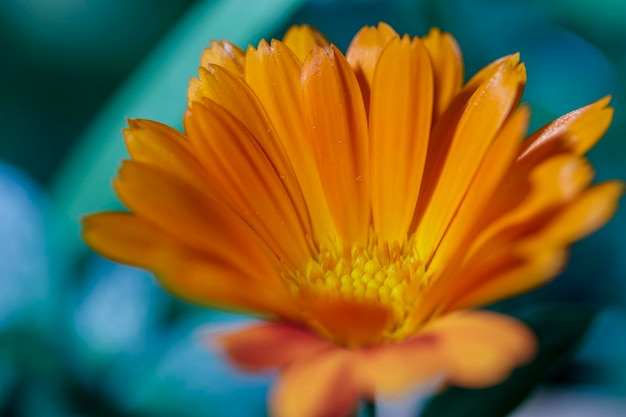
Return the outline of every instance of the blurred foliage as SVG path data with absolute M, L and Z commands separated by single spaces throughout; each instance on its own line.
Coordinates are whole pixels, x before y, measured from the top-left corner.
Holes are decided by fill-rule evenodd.
M 171 1 L 167 0 L 101 1 L 59 0 L 4 0 L 0 6 L 0 49 L 3 58 L 0 73 L 3 81 L 0 99 L 0 130 L 2 137 L 0 152 L 2 158 L 23 167 L 40 182 L 48 184 L 55 170 L 99 109 L 121 82 L 145 57 L 172 24 L 181 16 L 194 0 Z
M 531 105 L 535 128 L 562 114 L 611 93 L 617 117 L 604 140 L 589 154 L 599 179 L 626 178 L 626 24 L 626 3 L 608 0 L 392 0 L 269 0 L 261 5 L 252 0 L 123 0 L 4 0 L 0 5 L 0 46 L 2 54 L 0 104 L 0 416 L 48 417 L 91 416 L 237 416 L 262 415 L 271 375 L 251 376 L 232 371 L 217 353 L 203 347 L 207 336 L 197 330 L 210 325 L 238 325 L 240 317 L 194 308 L 172 298 L 155 285 L 147 273 L 109 263 L 89 254 L 79 240 L 77 221 L 82 214 L 114 204 L 109 183 L 124 153 L 120 130 L 126 117 L 149 117 L 178 126 L 182 117 L 186 80 L 195 73 L 200 51 L 210 38 L 229 38 L 244 47 L 262 37 L 280 37 L 291 23 L 312 23 L 344 50 L 359 27 L 385 20 L 400 32 L 424 35 L 432 25 L 453 33 L 463 50 L 468 75 L 502 55 L 519 51 L 528 71 L 528 86 L 523 99 Z M 544 288 L 496 307 L 513 311 L 529 305 L 558 302 L 591 306 L 601 312 L 573 363 L 543 383 L 626 396 L 626 316 L 624 309 L 626 302 L 626 211 L 622 209 L 608 227 L 574 246 L 569 267 L 559 279 Z

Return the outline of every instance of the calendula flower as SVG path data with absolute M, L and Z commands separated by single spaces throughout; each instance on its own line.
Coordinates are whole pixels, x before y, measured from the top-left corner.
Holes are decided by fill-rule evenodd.
M 203 53 L 198 77 L 190 81 L 183 133 L 153 121 L 132 120 L 124 133 L 131 161 L 124 161 L 113 187 L 130 212 L 106 212 L 85 218 L 84 238 L 94 250 L 114 260 L 153 271 L 165 287 L 183 298 L 209 306 L 253 313 L 269 320 L 219 337 L 219 343 L 231 359 L 243 368 L 253 370 L 280 369 L 270 402 L 273 416 L 343 416 L 354 410 L 359 399 L 399 394 L 436 378 L 464 387 L 484 387 L 498 382 L 534 355 L 535 337 L 525 325 L 504 315 L 472 309 L 525 292 L 545 283 L 561 271 L 570 244 L 597 229 L 611 218 L 623 186 L 614 180 L 591 186 L 593 172 L 584 155 L 605 132 L 613 115 L 606 98 L 563 116 L 525 139 L 530 109 L 519 104 L 527 74 L 517 55 L 507 56 L 485 67 L 464 84 L 461 54 L 452 36 L 433 30 L 423 38 L 399 36 L 390 26 L 364 27 L 353 40 L 345 56 L 316 31 L 307 26 L 293 27 L 284 38 L 243 50 L 226 41 L 215 42 Z

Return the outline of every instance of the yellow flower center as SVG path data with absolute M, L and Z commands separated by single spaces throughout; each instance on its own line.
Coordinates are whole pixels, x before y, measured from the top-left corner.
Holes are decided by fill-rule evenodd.
M 320 245 L 317 258 L 310 260 L 303 271 L 289 271 L 288 277 L 292 284 L 292 291 L 302 297 L 319 296 L 353 301 L 365 304 L 378 304 L 389 308 L 393 313 L 392 328 L 388 329 L 391 334 L 402 324 L 410 307 L 415 305 L 421 292 L 430 282 L 423 260 L 419 255 L 413 239 L 409 239 L 405 244 L 394 242 L 380 242 L 373 236 L 367 246 L 357 245 L 345 245 L 339 242 L 329 247 Z

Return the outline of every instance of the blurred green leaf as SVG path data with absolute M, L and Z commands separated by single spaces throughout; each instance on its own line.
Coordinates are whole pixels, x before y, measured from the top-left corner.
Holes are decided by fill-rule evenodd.
M 452 387 L 434 398 L 423 412 L 422 417 L 456 417 L 474 415 L 485 417 L 501 417 L 506 415 L 518 406 L 532 391 L 535 386 L 558 364 L 569 358 L 575 351 L 592 322 L 596 312 L 589 309 L 573 307 L 546 307 L 521 314 L 516 317 L 530 326 L 537 335 L 539 343 L 538 352 L 533 362 L 514 371 L 509 379 L 502 383 L 489 388 L 475 390 Z
M 186 103 L 187 84 L 190 78 L 196 75 L 201 53 L 209 44 L 210 39 L 226 39 L 245 48 L 248 43 L 257 42 L 263 37 L 268 37 L 285 24 L 290 15 L 302 4 L 304 0 L 266 0 L 262 2 L 252 2 L 244 0 L 207 0 L 197 3 L 152 52 L 148 58 L 104 107 L 85 134 L 75 152 L 69 159 L 53 183 L 52 196 L 68 219 L 66 223 L 60 224 L 60 231 L 53 231 L 59 238 L 59 244 L 67 257 L 72 258 L 80 253 L 79 222 L 84 215 L 98 211 L 114 209 L 119 206 L 112 190 L 111 181 L 121 160 L 127 156 L 121 131 L 126 125 L 126 118 L 142 118 L 156 120 L 175 127 L 180 126 Z

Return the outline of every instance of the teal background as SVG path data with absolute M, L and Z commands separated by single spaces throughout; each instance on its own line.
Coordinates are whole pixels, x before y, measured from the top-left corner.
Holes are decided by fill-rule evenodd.
M 80 241 L 78 221 L 84 214 L 118 206 L 109 185 L 125 152 L 120 132 L 127 118 L 151 118 L 180 128 L 188 79 L 196 73 L 200 52 L 211 38 L 228 39 L 244 47 L 263 38 L 279 37 L 293 23 L 312 23 L 343 49 L 361 26 L 385 21 L 402 33 L 424 35 L 432 25 L 453 33 L 462 48 L 468 76 L 500 56 L 519 51 L 527 66 L 528 82 L 523 100 L 532 106 L 534 128 L 610 93 L 617 115 L 603 141 L 589 154 L 600 180 L 626 177 L 626 2 L 606 0 L 499 1 L 477 0 L 308 0 L 181 0 L 4 0 L 0 5 L 0 340 L 0 416 L 262 416 L 270 376 L 252 376 L 235 373 L 212 351 L 202 348 L 203 331 L 212 324 L 236 325 L 242 318 L 188 306 L 164 293 L 147 273 L 113 264 L 90 253 Z M 622 209 L 606 228 L 573 246 L 571 263 L 561 277 L 547 287 L 508 303 L 506 309 L 542 303 L 566 303 L 597 307 L 601 312 L 574 361 L 556 368 L 544 385 L 614 400 L 626 397 L 626 211 Z

